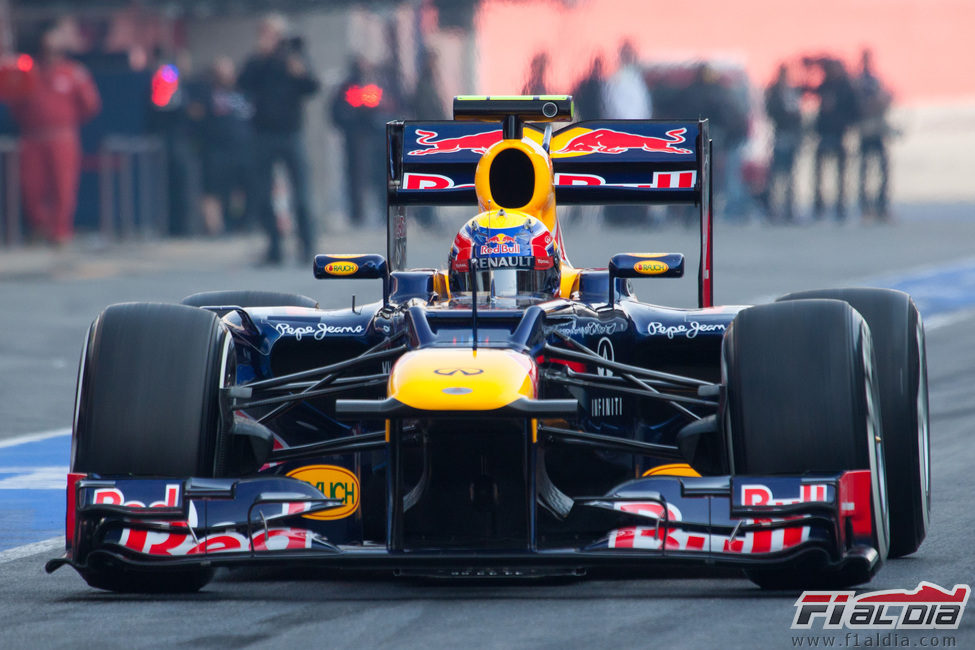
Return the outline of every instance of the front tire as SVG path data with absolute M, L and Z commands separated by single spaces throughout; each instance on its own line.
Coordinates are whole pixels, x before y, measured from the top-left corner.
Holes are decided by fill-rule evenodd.
M 126 303 L 108 307 L 92 324 L 79 371 L 71 465 L 71 472 L 108 476 L 167 477 L 181 478 L 219 476 L 222 470 L 229 416 L 221 411 L 219 390 L 232 377 L 234 352 L 229 332 L 212 312 L 179 305 L 144 303 Z M 119 566 L 94 564 L 81 572 L 90 586 L 117 591 L 165 592 L 198 590 L 210 579 L 213 571 L 196 569 L 164 574 L 129 571 Z
M 845 301 L 860 313 L 870 328 L 876 356 L 890 515 L 890 557 L 901 557 L 915 552 L 925 538 L 930 516 L 930 467 L 927 375 L 924 330 L 921 317 L 909 294 L 894 290 L 863 288 L 800 291 L 783 297 L 779 301 L 803 299 L 835 299 Z
M 879 440 L 880 416 L 873 348 L 869 328 L 857 312 L 842 302 L 831 300 L 803 300 L 751 307 L 737 314 L 724 339 L 722 368 L 727 395 L 724 419 L 732 475 L 800 475 L 810 472 L 834 472 L 869 469 L 872 479 L 873 545 L 882 559 L 887 556 L 888 536 L 883 447 Z M 867 581 L 870 573 L 825 573 L 821 561 L 806 564 L 745 571 L 749 578 L 764 588 L 833 587 Z
M 218 306 L 263 307 L 288 306 L 310 308 L 318 308 L 320 303 L 312 298 L 298 294 L 284 292 L 253 290 L 220 290 L 195 293 L 185 297 L 180 303 L 184 305 L 199 307 Z

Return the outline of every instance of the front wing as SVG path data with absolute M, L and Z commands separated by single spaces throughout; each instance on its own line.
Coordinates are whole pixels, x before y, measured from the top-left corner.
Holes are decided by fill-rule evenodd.
M 386 545 L 365 543 L 334 543 L 316 531 L 308 515 L 343 507 L 343 501 L 326 498 L 318 489 L 297 479 L 278 476 L 243 479 L 112 479 L 70 474 L 68 489 L 67 553 L 47 563 L 48 572 L 68 563 L 79 570 L 102 562 L 144 570 L 174 567 L 293 563 L 339 568 L 385 569 L 434 575 L 521 575 L 606 566 L 639 567 L 671 562 L 747 567 L 770 567 L 810 561 L 823 565 L 823 569 L 869 579 L 883 560 L 871 543 L 874 538 L 869 471 L 852 471 L 839 474 L 796 477 L 690 477 L 660 476 L 632 480 L 599 497 L 574 497 L 570 509 L 611 511 L 615 525 L 593 539 L 574 546 L 546 547 L 533 537 L 525 548 L 488 548 L 471 551 L 438 548 L 391 550 Z

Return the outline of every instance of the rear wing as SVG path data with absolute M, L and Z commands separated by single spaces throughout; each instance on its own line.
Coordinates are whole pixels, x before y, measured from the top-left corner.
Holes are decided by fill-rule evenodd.
M 701 208 L 701 260 L 699 276 L 699 305 L 705 307 L 713 305 L 711 278 L 712 244 L 710 139 L 707 120 L 684 121 L 664 120 L 603 120 L 574 123 L 551 133 L 533 124 L 525 124 L 523 135 L 549 147 L 553 168 L 556 205 L 659 204 L 695 204 Z M 395 121 L 387 124 L 387 150 L 388 258 L 393 270 L 405 269 L 405 206 L 477 205 L 473 179 L 479 159 L 491 145 L 502 139 L 503 121 L 454 121 Z
M 708 142 L 708 121 L 630 120 L 606 120 L 573 123 L 551 134 L 550 153 L 553 165 L 556 200 L 558 204 L 612 204 L 625 203 L 648 204 L 698 203 L 708 183 L 703 170 L 708 155 L 701 155 L 702 142 Z M 389 205 L 475 205 L 474 172 L 478 161 L 487 148 L 502 138 L 501 122 L 438 121 L 434 122 L 389 122 L 386 129 L 389 152 Z M 546 135 L 537 125 L 525 125 L 524 135 L 542 144 Z

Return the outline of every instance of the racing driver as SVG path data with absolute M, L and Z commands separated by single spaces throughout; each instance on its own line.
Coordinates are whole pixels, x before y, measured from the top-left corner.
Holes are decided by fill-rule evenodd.
M 561 256 L 552 235 L 541 221 L 522 212 L 499 209 L 483 212 L 466 223 L 455 237 L 448 259 L 448 281 L 452 297 L 471 299 L 474 292 L 478 294 L 478 301 L 497 306 L 518 307 L 554 298 L 560 294 Z

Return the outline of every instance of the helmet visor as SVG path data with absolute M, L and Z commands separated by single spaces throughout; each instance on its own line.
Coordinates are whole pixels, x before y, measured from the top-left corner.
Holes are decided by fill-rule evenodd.
M 530 269 L 492 269 L 475 271 L 468 273 L 451 273 L 451 289 L 455 292 L 470 293 L 472 289 L 470 283 L 473 278 L 480 300 L 495 298 L 525 298 L 550 299 L 558 290 L 558 273 L 553 269 L 540 270 Z

